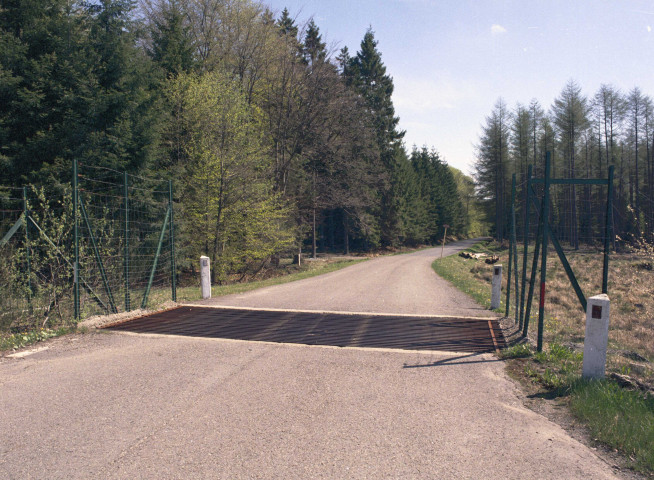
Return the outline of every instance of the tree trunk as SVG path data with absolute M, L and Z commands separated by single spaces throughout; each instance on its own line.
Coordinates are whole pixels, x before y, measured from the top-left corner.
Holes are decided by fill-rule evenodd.
M 345 255 L 349 255 L 349 232 L 348 217 L 347 213 L 344 209 L 343 212 L 343 225 L 344 235 L 343 240 L 344 238 L 344 253 Z
M 313 210 L 312 225 L 312 257 L 313 259 L 317 258 L 317 252 L 316 231 L 316 210 L 314 206 Z

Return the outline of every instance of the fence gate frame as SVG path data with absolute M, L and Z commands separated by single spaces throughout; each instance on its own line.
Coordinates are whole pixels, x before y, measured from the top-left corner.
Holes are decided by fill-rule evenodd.
M 551 152 L 546 152 L 545 172 L 543 178 L 532 178 L 533 166 L 529 164 L 526 185 L 524 189 L 525 203 L 524 244 L 520 298 L 518 302 L 518 293 L 517 242 L 515 236 L 515 174 L 512 181 L 511 228 L 509 259 L 509 285 L 507 289 L 506 310 L 508 316 L 510 295 L 511 261 L 515 263 L 516 289 L 515 300 L 518 325 L 523 337 L 527 337 L 539 256 L 541 268 L 539 313 L 538 324 L 537 351 L 541 353 L 543 346 L 544 311 L 546 292 L 546 285 L 548 246 L 550 240 L 561 262 L 583 310 L 585 313 L 587 306 L 587 301 L 557 237 L 552 231 L 549 219 L 550 187 L 554 185 L 607 185 L 607 193 L 604 231 L 602 293 L 608 293 L 608 276 L 610 239 L 613 233 L 612 222 L 614 165 L 609 166 L 607 178 L 578 179 L 574 178 L 551 178 Z M 530 278 L 528 295 L 526 291 L 526 276 L 528 256 L 530 217 L 530 208 L 533 203 L 538 217 L 538 224 Z M 544 185 L 542 199 L 539 199 L 534 189 L 534 185 Z
M 73 206 L 74 228 L 74 260 L 72 266 L 74 274 L 74 319 L 77 321 L 81 320 L 80 291 L 80 279 L 84 285 L 85 289 L 91 294 L 96 302 L 108 313 L 119 313 L 105 270 L 103 261 L 94 235 L 92 226 L 78 182 L 78 161 L 74 158 L 73 165 Z M 149 294 L 153 283 L 166 233 L 168 229 L 171 248 L 170 254 L 171 268 L 171 295 L 172 301 L 177 302 L 173 206 L 173 195 L 172 180 L 167 181 L 168 198 L 165 215 L 159 235 L 156 251 L 152 263 L 147 283 L 140 306 L 141 310 L 147 307 Z M 96 264 L 101 274 L 103 286 L 109 301 L 109 306 L 95 293 L 79 274 L 79 226 L 80 220 L 83 220 L 89 234 Z M 123 172 L 123 209 L 124 214 L 123 223 L 124 258 L 123 263 L 123 269 L 125 294 L 124 301 L 126 313 L 131 310 L 130 282 L 129 271 L 130 262 L 129 257 L 129 237 L 130 233 L 129 220 L 129 187 L 128 172 Z

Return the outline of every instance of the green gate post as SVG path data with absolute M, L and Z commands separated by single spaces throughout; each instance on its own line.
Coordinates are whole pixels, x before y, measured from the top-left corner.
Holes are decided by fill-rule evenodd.
M 89 236 L 98 267 L 100 271 L 101 276 L 110 305 L 112 313 L 118 313 L 108 280 L 100 252 L 97 245 L 93 231 L 85 206 L 84 198 L 77 193 L 83 219 L 89 232 Z
M 160 233 L 159 240 L 153 263 L 150 274 L 149 280 L 142 300 L 141 309 L 145 309 L 147 305 L 148 296 L 153 282 L 160 254 L 163 241 L 168 224 L 171 212 L 168 208 L 165 217 L 163 226 Z
M 523 337 L 527 337 L 531 314 L 531 309 L 533 300 L 534 290 L 536 282 L 536 277 L 542 237 L 542 221 L 543 213 L 542 202 L 539 211 L 539 220 L 535 244 L 530 276 L 529 291 L 527 296 L 523 328 Z M 534 192 L 529 194 L 535 196 Z
M 509 317 L 512 270 L 514 247 L 513 243 L 514 239 L 515 225 L 515 205 L 516 183 L 516 176 L 514 172 L 512 176 L 511 199 L 511 231 L 509 237 L 509 249 L 508 272 L 507 283 L 506 302 L 505 317 Z
M 528 257 L 529 225 L 530 227 L 530 205 L 531 197 L 530 199 L 531 182 L 533 166 L 529 164 L 528 169 L 525 196 L 525 209 L 524 213 L 525 217 L 524 230 L 524 236 L 523 265 L 522 271 L 520 301 L 519 324 L 519 328 L 522 330 L 524 318 L 525 295 L 526 281 L 526 277 Z
M 169 200 L 170 222 L 170 232 L 171 254 L 171 277 L 172 299 L 173 303 L 177 301 L 176 292 L 176 273 L 175 254 L 174 231 L 173 201 L 173 197 L 172 180 L 169 180 Z
M 539 310 L 538 336 L 537 341 L 537 351 L 542 353 L 543 345 L 544 315 L 544 310 L 546 290 L 547 252 L 549 232 L 549 226 L 548 222 L 549 218 L 550 184 L 551 154 L 548 150 L 546 154 L 546 161 L 544 183 L 544 189 L 542 209 L 543 213 L 541 220 L 543 226 L 542 231 L 542 247 L 540 295 Z
M 81 317 L 80 307 L 79 284 L 79 245 L 78 228 L 79 224 L 78 215 L 78 164 L 76 158 L 73 161 L 73 206 L 74 228 L 74 262 L 73 266 L 74 274 L 74 317 L 76 321 L 79 321 Z
M 128 176 L 127 172 L 124 172 L 124 248 L 124 285 L 125 291 L 124 295 L 125 299 L 125 311 L 128 312 L 131 310 L 129 284 L 129 214 L 128 191 L 129 188 L 128 183 Z
M 513 208 L 512 215 L 512 233 L 513 247 L 514 251 L 513 254 L 514 282 L 515 282 L 514 289 L 514 301 L 515 305 L 514 310 L 514 321 L 516 325 L 518 324 L 519 312 L 519 282 L 518 259 L 517 234 L 516 231 L 516 217 L 515 198 L 515 194 L 514 196 Z
M 27 199 L 27 190 L 24 186 L 22 190 L 23 198 L 23 220 L 25 232 L 26 265 L 27 271 L 27 293 L 28 309 L 30 316 L 33 312 L 32 299 L 31 272 L 30 250 L 29 225 L 28 219 L 29 213 Z
M 607 294 L 608 292 L 608 273 L 609 259 L 610 239 L 612 235 L 612 227 L 613 191 L 614 165 L 609 167 L 608 178 L 607 206 L 605 224 L 604 254 L 603 265 L 602 293 Z

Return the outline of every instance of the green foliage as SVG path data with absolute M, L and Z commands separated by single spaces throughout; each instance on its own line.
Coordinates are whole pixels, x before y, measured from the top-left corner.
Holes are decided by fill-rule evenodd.
M 298 34 L 298 28 L 293 18 L 292 19 L 287 8 L 284 8 L 278 21 L 279 30 L 281 34 L 289 36 L 295 40 Z
M 152 15 L 152 21 L 149 27 L 152 43 L 148 51 L 152 59 L 171 77 L 181 73 L 190 73 L 195 63 L 194 52 L 195 48 L 193 44 L 192 37 L 189 26 L 185 23 L 185 8 L 183 2 L 176 0 L 170 0 L 161 3 L 161 10 L 156 15 Z
M 134 170 L 147 164 L 154 154 L 158 136 L 158 118 L 154 90 L 154 80 L 144 56 L 136 45 L 135 27 L 130 18 L 133 3 L 125 0 L 104 0 L 96 4 L 58 0 L 35 2 L 24 0 L 0 10 L 0 45 L 6 47 L 0 57 L 0 94 L 4 100 L 0 109 L 0 139 L 4 161 L 0 173 L 0 184 L 6 184 L 12 179 L 44 180 L 44 175 L 59 183 L 68 178 L 72 158 L 103 165 Z
M 380 215 L 381 243 L 386 246 L 397 245 L 403 236 L 403 209 L 406 199 L 401 198 L 408 192 L 403 186 L 403 162 L 406 154 L 401 147 L 401 141 L 404 135 L 403 131 L 398 130 L 399 117 L 395 117 L 395 112 L 391 97 L 394 89 L 392 78 L 387 74 L 373 32 L 370 28 L 362 40 L 359 52 L 349 60 L 349 64 L 344 68 L 343 73 L 347 84 L 362 97 L 370 115 L 370 120 L 376 134 L 381 162 L 388 175 L 389 184 L 381 193 L 381 210 Z
M 465 225 L 463 231 L 457 233 L 466 235 L 473 238 L 475 237 L 488 236 L 489 226 L 484 217 L 484 213 L 481 205 L 475 193 L 475 186 L 474 179 L 466 175 L 461 171 L 451 166 L 449 168 L 456 182 L 458 194 L 461 204 L 463 220 Z
M 490 115 L 486 119 L 477 149 L 477 161 L 475 165 L 475 178 L 479 200 L 485 211 L 489 222 L 493 225 L 495 238 L 500 241 L 507 237 L 508 217 L 505 213 L 510 203 L 509 181 L 510 177 L 509 152 L 509 113 L 506 105 L 503 100 L 499 99 Z
M 524 358 L 531 357 L 533 353 L 530 346 L 525 343 L 519 343 L 501 351 L 501 357 L 506 359 L 515 358 Z
M 22 333 L 16 333 L 5 336 L 0 336 L 0 351 L 16 349 L 22 348 L 51 338 L 67 334 L 71 332 L 71 329 L 66 327 L 55 329 L 38 329 Z
M 578 378 L 580 372 L 583 355 L 555 342 L 550 344 L 545 351 L 535 353 L 533 359 L 544 367 L 538 370 L 532 375 L 534 379 L 546 387 L 550 389 L 568 390 Z
M 425 234 L 423 241 L 434 243 L 441 241 L 444 233 L 444 225 L 449 225 L 448 233 L 452 235 L 466 234 L 466 221 L 462 202 L 456 180 L 451 169 L 440 158 L 437 152 L 428 150 L 424 147 L 420 150 L 414 149 L 411 155 L 411 164 L 415 173 L 418 191 L 424 205 L 421 209 L 423 213 L 422 228 Z
M 579 382 L 574 386 L 571 396 L 571 410 L 588 425 L 594 438 L 605 444 L 617 449 L 629 457 L 636 469 L 654 472 L 654 397 L 639 392 L 626 390 L 620 387 L 614 382 L 606 380 L 602 381 Z
M 363 250 L 436 241 L 447 222 L 452 234 L 466 234 L 468 224 L 454 176 L 434 151 L 406 155 L 392 101 L 393 82 L 384 65 L 373 31 L 367 31 L 355 56 L 351 57 L 345 48 L 337 60 L 331 58 L 316 21 L 299 26 L 286 8 L 277 21 L 266 5 L 250 0 L 141 0 L 137 12 L 135 0 L 99 0 L 92 2 L 59 0 L 4 2 L 0 15 L 0 185 L 22 182 L 48 186 L 46 197 L 43 220 L 63 254 L 34 261 L 55 261 L 54 270 L 36 268 L 33 275 L 54 276 L 52 290 L 35 286 L 35 298 L 50 299 L 45 310 L 65 318 L 69 311 L 61 306 L 70 270 L 63 258 L 71 259 L 70 205 L 58 205 L 55 199 L 68 198 L 73 158 L 84 168 L 106 168 L 144 178 L 175 178 L 180 264 L 185 269 L 200 252 L 212 255 L 217 278 L 258 269 L 273 254 L 315 243 L 323 249 Z M 122 267 L 119 254 L 122 240 L 115 224 L 116 207 L 93 205 L 92 221 L 102 254 L 109 257 L 104 268 L 117 278 Z M 7 261 L 2 270 L 21 296 L 23 266 Z M 138 241 L 149 249 L 159 234 L 148 218 L 148 233 L 140 232 Z M 156 202 L 147 187 L 135 189 L 135 200 L 149 206 Z M 83 251 L 82 270 L 97 275 L 92 253 Z M 148 271 L 142 256 L 133 263 L 138 272 Z M 97 177 L 110 191 L 116 182 Z M 24 255 L 19 246 L 10 256 Z M 58 227 L 53 220 L 58 214 L 62 220 Z
M 279 196 L 273 192 L 269 174 L 270 168 L 261 145 L 261 129 L 258 111 L 247 103 L 240 91 L 240 85 L 223 73 L 216 71 L 202 75 L 180 75 L 170 83 L 167 92 L 170 100 L 180 114 L 181 129 L 188 133 L 181 143 L 187 158 L 182 179 L 182 233 L 188 242 L 185 254 L 192 257 L 208 254 L 213 258 L 213 274 L 218 281 L 223 282 L 229 272 L 239 271 L 263 261 L 275 253 L 289 248 L 293 242 L 293 233 L 286 223 L 289 213 Z

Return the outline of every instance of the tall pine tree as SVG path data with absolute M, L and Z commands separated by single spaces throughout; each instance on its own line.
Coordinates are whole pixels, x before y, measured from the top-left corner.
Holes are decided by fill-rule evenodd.
M 403 202 L 401 185 L 403 173 L 400 163 L 407 155 L 403 152 L 402 141 L 405 132 L 398 129 L 399 117 L 395 116 L 395 112 L 391 97 L 394 89 L 393 80 L 386 72 L 373 32 L 370 28 L 364 36 L 359 51 L 350 61 L 344 72 L 347 84 L 351 86 L 362 96 L 368 109 L 373 127 L 377 135 L 377 141 L 383 165 L 387 172 L 390 183 L 382 193 L 381 202 L 382 206 L 380 222 L 382 244 L 386 246 L 396 245 L 403 235 L 402 228 Z

